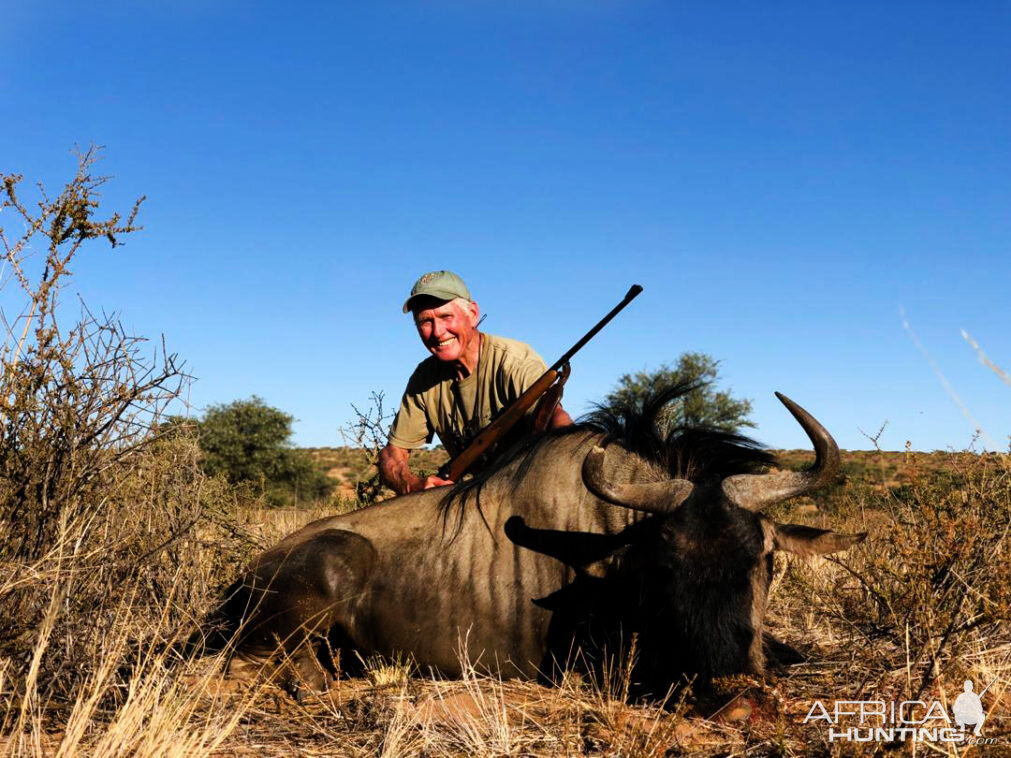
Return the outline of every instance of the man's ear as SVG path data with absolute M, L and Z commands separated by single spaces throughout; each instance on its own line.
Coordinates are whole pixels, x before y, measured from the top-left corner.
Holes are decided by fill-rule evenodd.
M 480 312 L 478 304 L 474 301 L 470 301 L 467 311 L 470 323 L 472 327 L 476 328 L 480 319 Z

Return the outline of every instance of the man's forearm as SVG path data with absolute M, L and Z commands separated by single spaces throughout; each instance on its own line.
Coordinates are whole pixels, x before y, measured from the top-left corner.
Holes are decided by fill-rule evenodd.
M 409 451 L 388 444 L 380 453 L 378 463 L 380 477 L 384 484 L 400 495 L 423 488 L 424 480 L 414 474 L 411 470 L 408 463 Z
M 399 495 L 453 484 L 451 480 L 441 478 L 437 475 L 431 475 L 424 478 L 414 474 L 407 463 L 411 451 L 388 444 L 380 453 L 378 464 L 381 481 Z

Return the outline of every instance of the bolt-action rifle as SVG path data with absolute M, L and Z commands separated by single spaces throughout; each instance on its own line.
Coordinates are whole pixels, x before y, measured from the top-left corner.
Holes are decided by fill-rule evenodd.
M 455 457 L 439 468 L 437 475 L 443 479 L 456 481 L 515 425 L 537 402 L 543 398 L 535 423 L 547 424 L 562 395 L 562 388 L 570 373 L 569 360 L 643 290 L 637 283 L 631 287 L 621 302 L 616 306 L 546 371 L 543 375 L 496 418 L 480 431 L 471 443 Z

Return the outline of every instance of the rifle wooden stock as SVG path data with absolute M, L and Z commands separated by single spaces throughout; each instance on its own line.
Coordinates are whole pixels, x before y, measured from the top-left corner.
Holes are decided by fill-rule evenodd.
M 469 445 L 459 454 L 440 468 L 437 473 L 440 478 L 456 481 L 494 444 L 509 431 L 555 382 L 559 373 L 554 369 L 549 369 L 499 416 L 485 427 Z
M 511 404 L 501 415 L 480 431 L 475 439 L 461 453 L 438 469 L 437 475 L 441 478 L 456 481 L 493 445 L 501 439 L 548 390 L 558 379 L 559 373 L 568 363 L 571 357 L 591 339 L 633 299 L 641 293 L 643 288 L 636 284 L 630 288 L 621 302 L 616 306 L 557 361 L 530 387 Z M 569 372 L 566 366 L 562 379 L 563 383 Z

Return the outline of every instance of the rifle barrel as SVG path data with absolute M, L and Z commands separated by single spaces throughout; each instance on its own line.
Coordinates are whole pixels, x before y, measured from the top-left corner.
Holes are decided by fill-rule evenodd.
M 638 295 L 643 291 L 643 287 L 634 283 L 621 302 L 617 305 L 593 327 L 571 348 L 548 369 L 558 371 L 577 352 L 605 326 Z

